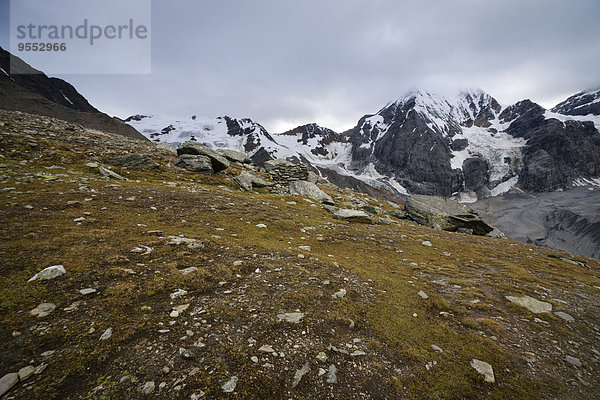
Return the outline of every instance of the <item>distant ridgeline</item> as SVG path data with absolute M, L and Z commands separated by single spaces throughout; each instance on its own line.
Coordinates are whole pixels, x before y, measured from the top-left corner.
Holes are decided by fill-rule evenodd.
M 101 130 L 141 140 L 147 139 L 130 126 L 97 110 L 70 84 L 61 79 L 48 77 L 44 73 L 33 68 L 19 58 L 11 54 L 0 47 L 0 108 L 13 111 L 17 111 L 53 117 L 76 123 L 88 128 Z
M 249 119 L 235 119 L 230 117 L 200 118 L 196 116 L 175 120 L 149 115 L 136 115 L 125 120 L 151 140 L 177 145 L 192 138 L 213 148 L 228 148 L 243 152 L 260 164 L 269 159 L 290 158 L 305 162 L 322 171 L 326 169 L 328 178 L 343 186 L 349 184 L 347 178 L 357 179 L 377 188 L 385 188 L 403 196 L 410 193 L 451 196 L 467 202 L 504 193 L 514 188 L 530 192 L 555 191 L 578 185 L 600 185 L 600 90 L 584 92 L 570 98 L 549 111 L 527 99 L 509 106 L 502 106 L 491 96 L 479 90 L 462 91 L 454 97 L 444 97 L 421 91 L 411 92 L 384 107 L 375 114 L 362 116 L 355 128 L 340 134 L 316 124 L 303 125 L 282 134 L 269 134 L 263 126 Z

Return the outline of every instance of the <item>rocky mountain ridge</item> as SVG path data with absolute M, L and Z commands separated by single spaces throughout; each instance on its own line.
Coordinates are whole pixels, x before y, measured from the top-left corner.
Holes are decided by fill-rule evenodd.
M 252 156 L 257 153 L 261 159 L 290 157 L 339 174 L 360 179 L 376 187 L 386 187 L 399 194 L 418 193 L 457 197 L 463 201 L 471 201 L 504 193 L 514 187 L 531 193 L 564 189 L 583 182 L 597 186 L 600 175 L 600 116 L 594 114 L 575 116 L 548 111 L 528 99 L 509 106 L 502 106 L 494 98 L 480 90 L 468 90 L 449 97 L 418 91 L 412 91 L 373 114 L 362 116 L 356 127 L 342 134 L 310 123 L 284 133 L 269 135 L 264 128 L 248 119 L 242 121 L 251 145 L 226 139 L 240 135 L 240 129 L 234 126 L 217 131 L 210 129 L 214 124 L 207 120 L 197 121 L 197 126 L 169 124 L 179 140 L 193 137 L 215 147 L 230 147 Z M 147 117 L 130 123 L 151 138 L 179 143 L 171 136 L 160 139 L 166 122 L 157 117 Z M 594 111 L 597 92 L 577 95 L 577 109 Z M 567 110 L 565 104 L 552 110 Z M 265 138 L 255 139 L 253 135 Z
M 19 111 L 53 117 L 63 120 L 77 123 L 88 128 L 109 132 L 141 140 L 146 140 L 144 136 L 128 125 L 99 111 L 69 83 L 61 79 L 46 76 L 43 72 L 32 67 L 19 58 L 0 47 L 0 108 L 7 110 Z

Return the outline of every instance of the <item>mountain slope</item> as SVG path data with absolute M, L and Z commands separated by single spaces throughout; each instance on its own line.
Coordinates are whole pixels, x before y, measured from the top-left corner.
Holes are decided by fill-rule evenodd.
M 590 180 L 600 176 L 600 135 L 594 123 L 546 112 L 542 107 L 528 100 L 504 108 L 492 97 L 480 91 L 465 91 L 454 97 L 448 98 L 424 92 L 412 92 L 383 108 L 377 114 L 364 116 L 351 132 L 352 162 L 350 168 L 359 171 L 370 168 L 385 176 L 392 177 L 412 193 L 436 194 L 448 197 L 455 194 L 481 198 L 501 194 L 515 185 L 523 190 L 538 192 L 554 190 L 569 187 L 581 179 Z
M 250 156 L 254 155 L 261 147 L 272 148 L 277 146 L 270 134 L 260 125 L 249 119 L 234 119 L 229 117 L 205 118 L 199 118 L 195 115 L 184 119 L 168 119 L 153 115 L 134 115 L 124 121 L 134 127 L 148 138 L 156 142 L 165 142 L 176 146 L 188 140 L 195 140 L 214 148 L 225 148 L 244 152 Z
M 44 73 L 33 68 L 19 58 L 0 48 L 0 108 L 7 110 L 19 111 L 53 117 L 63 120 L 78 123 L 86 127 L 114 133 L 141 140 L 146 140 L 144 136 L 128 125 L 117 119 L 100 112 L 89 103 L 73 86 L 61 79 L 47 77 Z M 11 75 L 11 62 L 14 71 L 18 72 Z
M 331 213 L 302 197 L 242 192 L 232 181 L 242 169 L 235 165 L 213 177 L 197 174 L 172 167 L 174 156 L 154 145 L 80 127 L 54 119 L 0 110 L 0 151 L 3 163 L 0 196 L 3 205 L 0 256 L 0 373 L 22 373 L 4 397 L 23 399 L 171 399 L 175 398 L 322 399 L 368 398 L 373 399 L 594 399 L 600 389 L 597 373 L 600 357 L 599 261 L 512 241 L 434 230 L 399 220 L 387 225 L 346 223 L 332 218 Z M 158 163 L 160 168 L 113 167 L 114 171 L 130 179 L 116 181 L 103 176 L 90 163 L 102 164 L 105 156 L 145 153 Z M 341 203 L 363 202 L 391 213 L 391 205 L 356 193 L 323 187 Z M 537 314 L 505 298 L 530 296 L 553 308 Z M 57 263 L 63 265 L 67 273 L 54 279 L 27 281 L 42 269 Z M 489 383 L 472 366 L 475 360 L 485 361 L 493 370 L 495 383 Z M 186 246 L 182 236 L 195 245 Z
M 485 188 L 491 191 L 499 185 L 516 176 L 520 159 L 518 155 L 524 142 L 501 132 L 503 127 L 497 119 L 502 108 L 495 99 L 481 91 L 463 91 L 451 99 L 425 92 L 411 92 L 380 110 L 377 114 L 364 116 L 351 132 L 352 152 L 352 168 L 360 170 L 371 166 L 383 175 L 391 176 L 411 193 L 435 194 L 447 197 L 459 192 L 476 192 Z
M 314 124 L 303 125 L 282 134 L 270 134 L 260 125 L 248 119 L 239 120 L 227 117 L 212 119 L 194 117 L 175 121 L 154 116 L 133 116 L 126 121 L 152 139 L 178 144 L 192 137 L 213 147 L 225 147 L 240 151 L 263 161 L 269 158 L 293 158 L 333 172 L 326 174 L 332 177 L 345 176 L 363 181 L 376 188 L 386 188 L 398 194 L 418 193 L 457 197 L 465 202 L 505 193 L 513 188 L 533 192 L 551 191 L 566 188 L 583 181 L 593 184 L 600 175 L 600 137 L 595 122 L 600 123 L 589 116 L 570 116 L 548 111 L 528 99 L 509 106 L 502 106 L 491 96 L 479 90 L 469 90 L 445 97 L 426 92 L 414 91 L 387 105 L 376 113 L 362 117 L 355 128 L 341 134 Z
M 176 146 L 188 140 L 195 140 L 214 148 L 226 148 L 246 153 L 249 157 L 283 158 L 290 157 L 305 160 L 314 165 L 326 164 L 331 163 L 347 154 L 347 145 L 345 137 L 329 129 L 320 127 L 315 124 L 308 124 L 282 134 L 271 134 L 261 125 L 247 118 L 239 119 L 228 117 L 207 118 L 194 116 L 180 119 L 173 119 L 152 115 L 134 115 L 124 121 L 137 129 L 149 139 L 158 142 L 166 142 Z

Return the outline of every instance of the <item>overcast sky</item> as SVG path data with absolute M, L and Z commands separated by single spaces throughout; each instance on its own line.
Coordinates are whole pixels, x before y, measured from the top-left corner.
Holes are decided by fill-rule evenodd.
M 372 113 L 409 90 L 417 88 L 443 93 L 460 88 L 481 88 L 505 105 L 528 97 L 548 108 L 581 89 L 600 87 L 600 0 L 430 0 L 214 0 L 152 1 L 152 73 L 148 75 L 69 75 L 60 77 L 69 81 L 96 107 L 110 114 L 125 117 L 135 113 L 151 113 L 174 117 L 186 117 L 192 115 L 249 117 L 262 124 L 271 132 L 279 132 L 304 123 L 315 122 L 339 131 L 352 127 L 363 114 Z M 8 0 L 0 0 L 0 45 L 8 49 Z M 106 54 L 118 63 L 120 54 Z

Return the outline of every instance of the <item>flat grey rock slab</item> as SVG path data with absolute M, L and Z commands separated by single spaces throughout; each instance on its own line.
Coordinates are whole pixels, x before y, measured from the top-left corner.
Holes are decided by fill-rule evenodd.
M 507 300 L 515 304 L 522 306 L 526 308 L 532 312 L 537 314 L 547 312 L 552 312 L 552 304 L 538 300 L 529 296 L 518 297 L 510 296 L 504 296 Z
M 333 214 L 333 218 L 336 219 L 350 221 L 358 222 L 371 223 L 372 219 L 371 215 L 363 211 L 350 209 L 339 209 Z
M 19 381 L 19 378 L 17 373 L 9 373 L 0 378 L 0 396 L 4 395 L 7 392 Z

